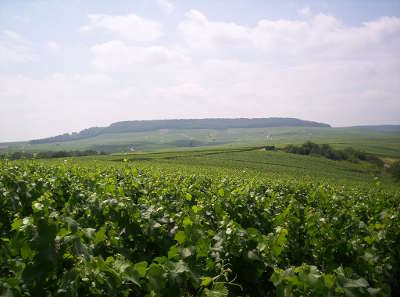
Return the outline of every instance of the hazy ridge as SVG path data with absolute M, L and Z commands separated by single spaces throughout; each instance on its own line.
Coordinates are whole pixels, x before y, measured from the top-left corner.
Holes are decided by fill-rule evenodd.
M 117 122 L 105 127 L 94 127 L 82 130 L 78 133 L 67 133 L 52 137 L 31 140 L 29 144 L 35 144 L 59 142 L 78 140 L 90 138 L 104 134 L 144 132 L 166 129 L 218 129 L 241 128 L 256 128 L 279 127 L 325 127 L 330 128 L 329 124 L 292 118 L 284 118 L 272 117 L 270 118 L 238 118 L 234 119 L 222 118 L 194 119 L 182 119 L 160 120 L 126 121 Z

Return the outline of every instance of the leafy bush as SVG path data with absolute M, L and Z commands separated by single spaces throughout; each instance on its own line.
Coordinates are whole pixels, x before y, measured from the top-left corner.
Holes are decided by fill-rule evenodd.
M 45 151 L 36 153 L 30 152 L 14 152 L 10 154 L 4 154 L 0 155 L 0 159 L 4 159 L 8 157 L 10 160 L 29 159 L 41 159 L 52 158 L 75 157 L 83 156 L 98 155 L 103 155 L 106 153 L 92 150 L 85 150 L 83 151 Z
M 271 146 L 266 146 L 265 145 L 264 150 L 269 151 L 275 151 L 276 149 L 277 148 L 273 145 L 269 145 Z
M 390 173 L 395 179 L 400 180 L 400 161 L 397 161 L 395 162 L 390 166 L 389 171 Z
M 333 149 L 330 145 L 326 144 L 319 145 L 310 141 L 306 141 L 303 145 L 299 146 L 291 145 L 286 146 L 283 150 L 290 153 L 305 155 L 320 155 L 332 160 L 347 160 L 352 162 L 367 161 L 374 164 L 379 167 L 384 167 L 384 162 L 380 158 L 374 155 L 370 154 L 354 149 L 350 147 L 343 150 L 339 150 Z

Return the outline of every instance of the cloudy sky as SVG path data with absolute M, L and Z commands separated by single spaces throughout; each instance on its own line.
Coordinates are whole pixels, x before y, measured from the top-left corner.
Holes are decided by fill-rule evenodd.
M 102 126 L 121 120 L 220 117 L 256 117 L 285 116 L 325 122 L 338 126 L 369 124 L 400 123 L 400 1 L 345 0 L 339 1 L 195 0 L 70 0 L 0 0 L 0 141 L 24 140 L 80 130 L 92 126 Z

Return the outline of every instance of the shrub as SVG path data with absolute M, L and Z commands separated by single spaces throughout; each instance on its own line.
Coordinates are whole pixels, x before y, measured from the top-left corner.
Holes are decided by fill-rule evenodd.
M 307 140 L 303 145 L 299 146 L 290 145 L 286 146 L 283 150 L 290 153 L 305 155 L 320 155 L 332 160 L 347 160 L 351 162 L 357 163 L 360 161 L 366 161 L 374 164 L 379 167 L 384 167 L 384 162 L 380 158 L 374 155 L 363 152 L 349 147 L 342 150 L 337 150 L 333 148 L 328 144 L 324 144 L 320 145 Z
M 389 173 L 397 180 L 400 180 L 400 161 L 397 161 L 391 165 L 389 169 Z
M 275 146 L 271 145 L 273 146 L 266 146 L 263 148 L 267 151 L 275 151 L 276 150 Z

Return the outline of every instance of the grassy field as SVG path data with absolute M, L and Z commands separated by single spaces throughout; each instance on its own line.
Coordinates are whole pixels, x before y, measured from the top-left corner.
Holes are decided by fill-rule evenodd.
M 106 134 L 82 140 L 55 143 L 31 145 L 27 143 L 0 144 L 0 152 L 11 151 L 81 150 L 87 149 L 102 150 L 108 152 L 128 152 L 132 149 L 141 151 L 156 150 L 167 150 L 179 148 L 196 148 L 205 146 L 212 148 L 223 147 L 227 148 L 247 146 L 268 145 L 283 146 L 289 144 L 299 144 L 309 140 L 318 143 L 327 143 L 337 148 L 351 147 L 376 154 L 392 157 L 400 157 L 400 132 L 383 132 L 354 128 L 316 128 L 280 127 L 278 128 L 226 129 L 216 130 L 195 129 L 189 130 L 162 130 L 147 132 L 112 134 Z
M 42 162 L 56 164 L 66 162 L 80 164 L 86 166 L 110 166 L 118 168 L 127 164 L 133 167 L 171 173 L 178 171 L 189 175 L 191 174 L 209 176 L 220 178 L 236 176 L 242 176 L 251 179 L 259 179 L 271 181 L 276 181 L 318 183 L 328 183 L 341 186 L 369 188 L 378 184 L 383 186 L 387 189 L 392 189 L 396 190 L 399 186 L 385 170 L 367 162 L 354 163 L 347 161 L 334 161 L 318 156 L 307 156 L 292 154 L 281 151 L 266 151 L 259 147 L 241 147 L 229 148 L 225 147 L 213 148 L 202 147 L 197 149 L 183 150 L 168 150 L 153 152 L 138 152 L 126 154 L 119 154 L 61 159 L 43 160 Z

